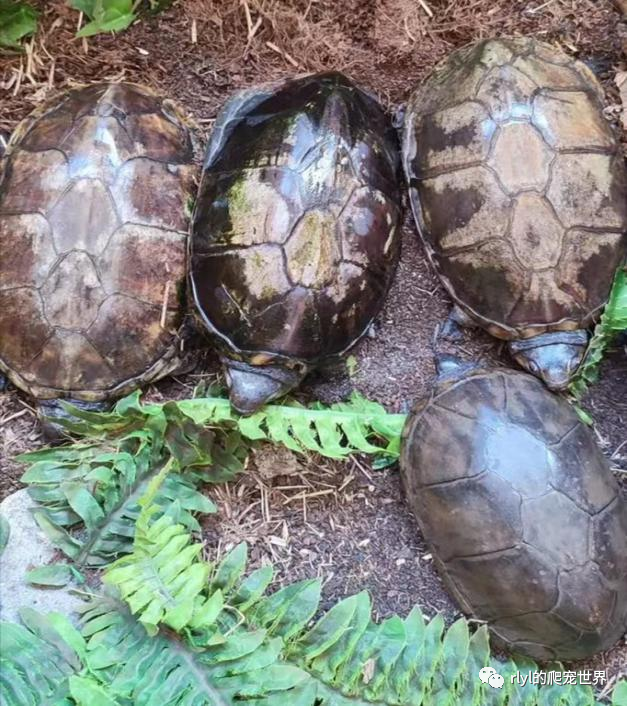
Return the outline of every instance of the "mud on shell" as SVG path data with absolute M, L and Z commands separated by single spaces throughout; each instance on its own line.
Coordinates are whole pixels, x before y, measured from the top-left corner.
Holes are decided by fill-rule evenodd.
M 589 68 L 549 45 L 528 38 L 486 40 L 458 50 L 449 56 L 412 95 L 407 109 L 403 143 L 403 157 L 413 211 L 424 245 L 443 283 L 459 307 L 471 320 L 499 338 L 526 343 L 509 347 L 514 358 L 555 390 L 565 387 L 578 366 L 586 346 L 585 328 L 597 317 L 607 299 L 615 271 L 624 260 L 627 249 L 627 177 L 619 143 L 603 113 L 603 91 Z
M 394 273 L 400 248 L 399 218 L 400 212 L 396 136 L 380 105 L 340 74 L 328 72 L 239 93 L 227 104 L 218 119 L 208 150 L 194 218 L 191 243 L 191 286 L 198 312 L 222 351 L 228 368 L 232 403 L 246 413 L 295 386 L 310 367 L 351 347 L 364 333 L 380 309 Z

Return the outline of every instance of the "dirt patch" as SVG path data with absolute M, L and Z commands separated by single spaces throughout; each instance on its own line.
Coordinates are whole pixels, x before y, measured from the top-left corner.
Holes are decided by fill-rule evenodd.
M 392 108 L 404 103 L 416 83 L 451 50 L 475 39 L 496 34 L 532 34 L 582 58 L 597 72 L 608 92 L 611 117 L 619 117 L 615 70 L 626 69 L 622 55 L 627 30 L 615 5 L 608 0 L 390 0 L 185 0 L 155 19 L 142 21 L 118 37 L 99 37 L 84 43 L 74 39 L 77 15 L 61 2 L 39 1 L 42 28 L 28 56 L 0 57 L 0 129 L 7 133 L 52 90 L 87 81 L 123 79 L 145 83 L 173 97 L 188 111 L 201 145 L 222 103 L 234 90 L 300 72 L 334 68 L 345 71 Z M 254 461 L 239 482 L 211 491 L 220 505 L 220 515 L 205 521 L 205 536 L 212 555 L 245 538 L 250 544 L 253 565 L 270 559 L 277 565 L 279 582 L 318 575 L 325 577 L 325 605 L 365 587 L 371 592 L 377 616 L 404 613 L 416 602 L 430 615 L 442 610 L 450 622 L 458 613 L 439 581 L 416 526 L 403 502 L 397 471 L 374 472 L 361 460 L 340 465 L 312 459 L 303 464 L 278 458 L 268 462 L 291 474 L 274 476 Z M 410 218 L 406 214 L 401 264 L 387 303 L 372 332 L 353 353 L 357 361 L 350 374 L 344 363 L 315 373 L 301 389 L 302 399 L 340 400 L 355 388 L 394 411 L 404 411 L 429 391 L 433 379 L 432 342 L 435 329 L 448 313 L 450 302 L 429 267 Z M 627 358 L 619 349 L 604 363 L 602 380 L 583 402 L 595 419 L 598 438 L 616 469 L 627 470 Z M 11 391 L 0 396 L 0 498 L 18 488 L 21 469 L 12 459 L 16 453 L 41 445 L 37 423 L 24 398 Z M 217 374 L 216 359 L 197 338 L 189 344 L 198 361 L 194 371 L 160 383 L 147 391 L 151 400 L 187 397 L 199 379 Z M 480 331 L 468 331 L 457 347 L 461 355 L 510 365 L 501 345 Z M 591 665 L 616 677 L 627 664 L 627 648 L 624 643 L 596 657 Z

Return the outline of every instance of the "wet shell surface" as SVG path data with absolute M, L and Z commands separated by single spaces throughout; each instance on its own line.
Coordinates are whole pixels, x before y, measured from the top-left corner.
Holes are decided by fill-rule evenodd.
M 225 106 L 216 124 L 207 155 L 193 225 L 191 244 L 191 281 L 194 299 L 201 317 L 226 355 L 257 365 L 278 361 L 300 361 L 309 365 L 344 351 L 363 335 L 381 307 L 396 266 L 400 245 L 399 218 L 400 212 L 396 136 L 379 104 L 339 73 L 328 73 L 304 77 L 238 94 Z
M 526 38 L 483 41 L 455 52 L 414 92 L 407 109 L 403 143 L 404 165 L 410 187 L 410 198 L 421 236 L 444 285 L 463 311 L 494 335 L 505 339 L 524 338 L 546 331 L 565 331 L 582 328 L 592 321 L 607 299 L 614 272 L 624 259 L 627 246 L 627 182 L 622 151 L 608 121 L 604 118 L 602 88 L 590 70 L 582 63 L 545 44 Z
M 51 101 L 18 127 L 3 163 L 0 187 L 0 368 L 19 387 L 38 398 L 69 397 L 79 400 L 104 400 L 168 373 L 177 363 L 180 308 L 179 295 L 185 279 L 189 201 L 193 192 L 192 147 L 189 132 L 176 108 L 147 89 L 132 84 L 99 84 L 71 91 Z
M 627 504 L 591 432 L 578 418 L 573 408 L 564 399 L 552 394 L 533 376 L 509 370 L 477 371 L 453 383 L 439 387 L 427 403 L 419 406 L 409 417 L 404 431 L 401 470 L 406 496 L 430 547 L 443 580 L 464 611 L 487 622 L 494 636 L 510 648 L 538 659 L 580 659 L 609 647 L 623 635 L 627 626 Z

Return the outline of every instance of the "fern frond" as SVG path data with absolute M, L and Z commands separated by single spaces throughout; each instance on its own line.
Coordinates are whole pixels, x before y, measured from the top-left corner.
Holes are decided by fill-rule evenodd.
M 427 622 L 417 607 L 404 620 L 395 615 L 379 623 L 372 621 L 370 596 L 365 592 L 343 599 L 311 624 L 319 610 L 320 582 L 303 580 L 266 596 L 273 572 L 264 567 L 244 578 L 247 560 L 246 547 L 239 544 L 215 568 L 201 558 L 201 545 L 194 544 L 188 533 L 167 514 L 154 522 L 148 507 L 139 519 L 134 553 L 117 561 L 105 574 L 105 582 L 117 590 L 148 634 L 163 635 L 163 626 L 179 633 L 194 654 L 195 663 L 206 667 L 205 676 L 227 702 L 246 698 L 255 704 L 293 703 L 302 706 L 435 706 L 457 706 L 479 704 L 547 704 L 552 688 L 518 684 L 509 678 L 502 692 L 479 682 L 478 670 L 491 663 L 487 628 L 483 625 L 471 636 L 466 619 L 460 619 L 446 630 L 441 615 Z M 592 690 L 581 685 L 569 688 L 573 697 L 562 704 L 595 704 Z M 512 675 L 519 669 L 538 668 L 527 660 L 523 662 L 493 663 L 504 676 Z M 226 672 L 215 672 L 218 663 Z
M 87 644 L 64 616 L 55 613 L 45 617 L 29 609 L 24 609 L 21 614 L 23 625 L 0 621 L 0 703 L 4 706 L 72 706 L 67 678 L 83 670 L 82 656 Z
M 599 374 L 599 367 L 607 349 L 618 333 L 627 330 L 627 268 L 618 268 L 608 301 L 599 322 L 596 326 L 584 359 L 570 388 L 571 393 L 579 399 L 591 384 L 597 382 Z
M 160 454 L 155 455 L 152 434 L 147 430 L 136 430 L 116 444 L 77 444 L 71 447 L 51 448 L 20 456 L 20 460 L 32 463 L 21 479 L 28 484 L 30 496 L 39 503 L 35 518 L 52 543 L 79 565 L 93 567 L 105 565 L 119 555 L 131 551 L 136 521 L 140 513 L 139 501 L 164 464 Z M 216 511 L 215 505 L 198 490 L 203 479 L 196 471 L 168 474 L 154 502 L 161 513 L 176 500 L 178 504 L 178 520 L 189 530 L 200 530 L 193 513 L 212 513 Z

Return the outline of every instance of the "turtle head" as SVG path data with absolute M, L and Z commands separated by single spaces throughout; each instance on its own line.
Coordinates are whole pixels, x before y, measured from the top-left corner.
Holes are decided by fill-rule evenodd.
M 556 332 L 546 333 L 527 339 L 511 341 L 509 347 L 512 356 L 520 366 L 541 379 L 549 389 L 556 391 L 562 390 L 567 387 L 584 356 L 588 342 L 588 334 L 582 330 L 567 332 Z
M 225 363 L 227 384 L 229 389 L 229 395 L 232 407 L 243 416 L 252 414 L 265 404 L 283 396 L 299 385 L 306 374 L 306 370 L 293 368 L 279 364 L 261 365 L 254 365 L 238 361 L 226 360 Z

